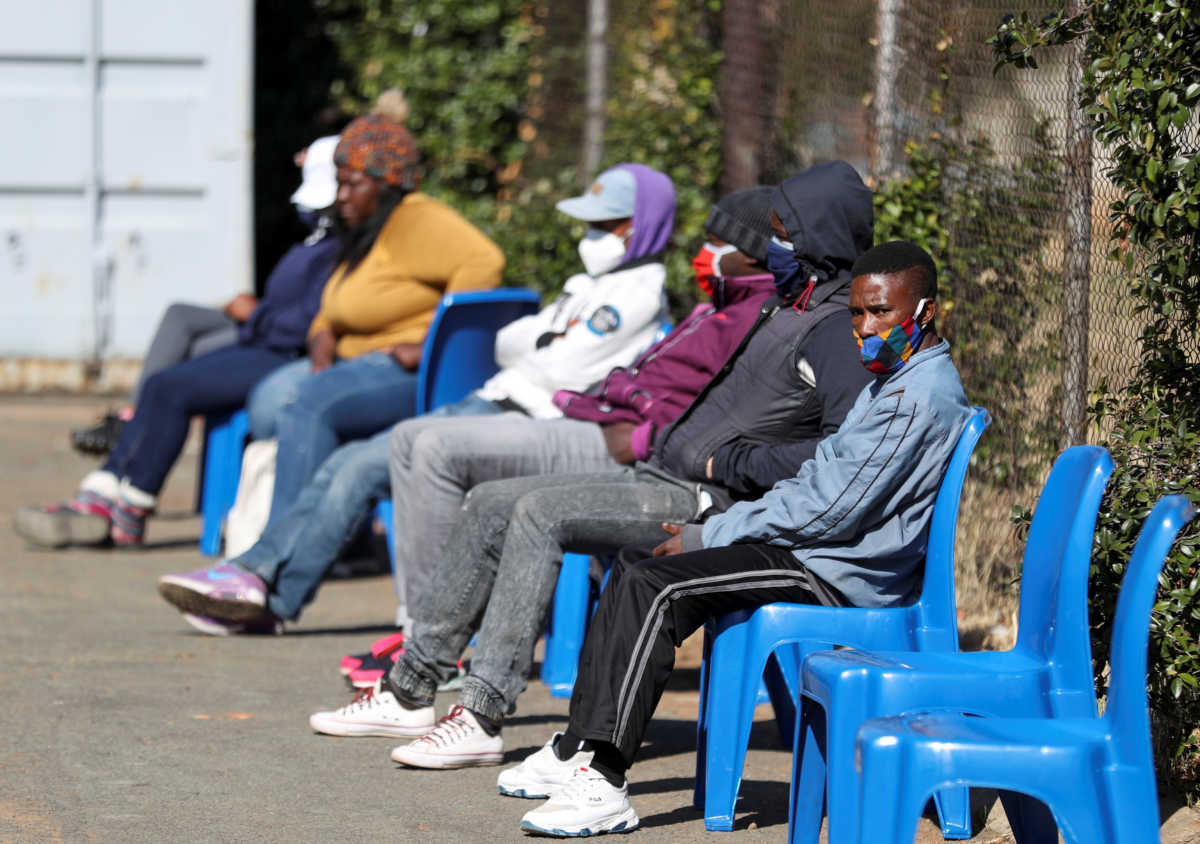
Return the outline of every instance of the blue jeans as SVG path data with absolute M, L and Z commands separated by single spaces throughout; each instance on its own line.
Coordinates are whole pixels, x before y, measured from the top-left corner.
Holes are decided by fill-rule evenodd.
M 286 513 L 270 523 L 256 544 L 231 562 L 262 577 L 269 584 L 268 607 L 278 618 L 296 619 L 303 607 L 313 599 L 326 573 L 368 514 L 372 503 L 389 495 L 388 448 L 389 429 L 372 437 L 341 446 L 326 459 Z M 472 394 L 459 403 L 445 406 L 431 413 L 427 417 L 483 415 L 504 412 L 494 403 Z
M 343 443 L 371 436 L 414 414 L 418 376 L 402 367 L 386 352 L 371 352 L 349 360 L 340 361 L 316 374 L 309 372 L 298 378 L 301 362 L 277 373 L 256 391 L 256 399 L 282 392 L 291 398 L 279 409 L 275 422 L 278 444 L 275 481 L 268 525 L 286 514 L 323 462 Z
M 243 405 L 252 387 L 260 380 L 292 359 L 290 354 L 269 349 L 235 344 L 171 366 L 151 376 L 143 386 L 133 419 L 124 427 L 117 445 L 102 468 L 127 479 L 135 488 L 156 496 L 184 445 L 192 416 L 237 409 Z

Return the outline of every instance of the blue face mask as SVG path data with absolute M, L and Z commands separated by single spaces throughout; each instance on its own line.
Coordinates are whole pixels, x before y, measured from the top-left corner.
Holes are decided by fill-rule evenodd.
M 312 229 L 316 227 L 320 216 L 320 212 L 316 210 L 310 209 L 304 206 L 298 205 L 294 206 L 300 221 L 306 228 Z
M 806 272 L 796 257 L 791 243 L 772 237 L 768 247 L 767 266 L 774 277 L 774 284 L 777 294 L 785 298 L 794 294 L 807 279 Z

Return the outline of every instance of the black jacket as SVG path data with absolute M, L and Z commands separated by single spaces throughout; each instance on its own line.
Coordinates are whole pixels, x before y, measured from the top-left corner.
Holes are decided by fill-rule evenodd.
M 733 499 L 757 497 L 781 479 L 794 476 L 802 463 L 813 456 L 818 442 L 836 430 L 871 376 L 860 362 L 847 311 L 850 268 L 857 256 L 871 246 L 873 219 L 871 193 L 848 164 L 835 162 L 814 167 L 784 182 L 776 190 L 772 204 L 787 229 L 799 260 L 815 284 L 805 303 L 806 284 L 767 301 L 753 326 L 725 365 L 674 423 L 663 430 L 656 439 L 650 465 L 658 473 L 684 481 L 705 483 L 721 505 Z M 712 458 L 712 482 L 706 476 L 706 464 Z

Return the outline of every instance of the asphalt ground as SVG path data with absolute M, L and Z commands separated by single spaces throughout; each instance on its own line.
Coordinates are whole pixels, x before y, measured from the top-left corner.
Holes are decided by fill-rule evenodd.
M 197 549 L 201 521 L 194 513 L 196 437 L 169 480 L 143 550 L 31 550 L 11 531 L 12 513 L 23 504 L 62 501 L 96 462 L 70 451 L 66 431 L 92 421 L 107 403 L 93 398 L 0 397 L 0 545 L 5 552 L 0 584 L 0 841 L 137 842 L 518 841 L 520 815 L 537 804 L 496 794 L 496 767 L 444 772 L 405 770 L 388 760 L 396 740 L 377 738 L 342 739 L 313 735 L 306 722 L 312 711 L 339 707 L 352 697 L 336 666 L 341 655 L 361 650 L 388 629 L 394 610 L 390 579 L 378 576 L 328 582 L 302 618 L 281 636 L 214 638 L 193 633 L 154 591 L 157 576 L 209 564 Z M 632 801 L 642 820 L 634 841 L 785 841 L 790 753 L 779 745 L 768 707 L 759 707 L 733 833 L 709 833 L 692 801 L 697 673 L 694 642 L 681 653 L 675 679 L 658 711 L 631 777 Z M 565 724 L 567 700 L 553 698 L 535 679 L 505 727 L 505 766 L 521 760 Z M 1009 841 L 1001 812 L 993 811 L 973 842 Z M 1177 813 L 1179 832 L 1163 839 L 1186 842 L 1200 829 L 1194 814 Z M 941 841 L 926 819 L 918 840 Z M 456 696 L 442 693 L 437 706 L 446 710 Z

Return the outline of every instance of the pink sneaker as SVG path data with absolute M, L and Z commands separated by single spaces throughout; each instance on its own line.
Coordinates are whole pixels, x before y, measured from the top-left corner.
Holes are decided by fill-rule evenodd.
M 213 567 L 186 573 L 170 574 L 160 577 L 157 589 L 163 598 L 183 612 L 221 621 L 245 624 L 260 622 L 270 615 L 266 607 L 268 588 L 262 578 L 226 561 Z
M 280 635 L 283 631 L 283 623 L 272 615 L 268 619 L 248 624 L 234 623 L 184 612 L 181 616 L 192 628 L 207 635 L 218 636 L 243 635 Z
M 346 655 L 341 658 L 339 667 L 343 676 L 347 676 L 353 671 L 362 667 L 369 658 L 380 659 L 402 650 L 404 642 L 404 632 L 399 630 L 373 642 L 368 652 L 358 654 Z
M 145 528 L 148 515 L 153 511 L 149 508 L 138 507 L 121 500 L 114 502 L 110 514 L 111 525 L 110 536 L 115 546 L 143 546 L 145 539 Z

